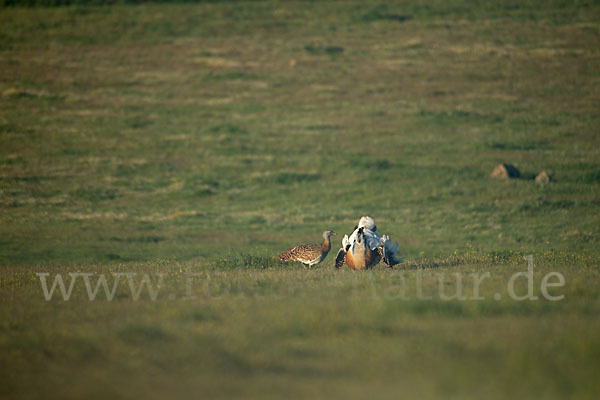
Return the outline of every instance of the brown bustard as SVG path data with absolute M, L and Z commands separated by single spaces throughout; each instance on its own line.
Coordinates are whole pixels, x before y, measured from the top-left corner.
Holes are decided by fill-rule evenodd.
M 323 232 L 324 244 L 303 244 L 291 248 L 279 256 L 280 259 L 287 262 L 292 261 L 296 261 L 301 262 L 310 266 L 317 264 L 323 261 L 326 257 L 331 248 L 331 244 L 330 240 L 331 236 L 335 235 L 336 233 L 330 230 Z

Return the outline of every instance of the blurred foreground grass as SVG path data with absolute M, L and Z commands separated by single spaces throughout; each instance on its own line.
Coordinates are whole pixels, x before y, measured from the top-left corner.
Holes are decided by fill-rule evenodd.
M 534 254 L 533 293 L 539 300 L 514 301 L 506 294 L 509 277 L 525 268 L 521 255 L 494 256 L 465 253 L 436 261 L 453 267 L 355 273 L 347 269 L 337 272 L 326 266 L 308 270 L 273 264 L 265 269 L 241 262 L 234 269 L 225 269 L 193 262 L 179 263 L 164 262 L 46 268 L 48 288 L 59 273 L 69 288 L 69 272 L 88 272 L 92 290 L 101 274 L 105 274 L 111 289 L 115 279 L 110 273 L 132 273 L 136 292 L 146 273 L 156 296 L 154 302 L 145 286 L 135 301 L 124 275 L 117 282 L 114 298 L 109 302 L 101 288 L 94 301 L 89 301 L 82 277 L 76 279 L 70 299 L 63 301 L 58 286 L 51 300 L 46 302 L 35 268 L 4 268 L 0 273 L 2 339 L 0 343 L 1 395 L 22 398 L 185 398 L 190 396 L 206 398 L 423 398 L 595 398 L 600 389 L 596 376 L 600 357 L 598 313 L 600 309 L 598 258 L 555 252 Z M 548 289 L 551 296 L 566 296 L 557 302 L 544 299 L 540 286 L 545 274 L 558 271 L 565 277 L 565 286 Z M 473 274 L 491 273 L 480 285 L 479 300 L 474 300 Z M 457 291 L 457 273 L 461 278 L 463 300 L 444 300 L 439 293 L 452 297 Z M 520 296 L 527 294 L 527 280 L 518 278 L 514 292 Z

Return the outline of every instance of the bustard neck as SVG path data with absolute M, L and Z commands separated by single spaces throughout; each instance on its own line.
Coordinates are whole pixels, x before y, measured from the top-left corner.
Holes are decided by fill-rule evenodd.
M 331 248 L 330 237 L 325 237 L 324 240 L 322 247 L 324 252 L 328 252 L 330 249 Z

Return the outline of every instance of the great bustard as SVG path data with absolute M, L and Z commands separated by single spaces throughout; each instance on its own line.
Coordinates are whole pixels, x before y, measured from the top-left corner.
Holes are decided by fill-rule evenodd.
M 296 246 L 288 250 L 279 256 L 280 259 L 287 262 L 290 261 L 296 261 L 301 262 L 310 266 L 317 264 L 324 260 L 331 248 L 330 238 L 337 233 L 329 230 L 323 232 L 323 236 L 324 240 L 323 244 L 304 244 Z
M 345 235 L 342 241 L 342 245 L 337 254 L 335 264 L 336 268 L 341 268 L 345 263 L 349 268 L 354 270 L 361 269 L 368 269 L 374 267 L 383 259 L 384 263 L 390 268 L 404 260 L 396 255 L 398 243 L 393 244 L 389 236 L 385 235 L 382 236 L 377 233 L 377 228 L 374 221 L 371 217 L 363 216 L 350 236 Z

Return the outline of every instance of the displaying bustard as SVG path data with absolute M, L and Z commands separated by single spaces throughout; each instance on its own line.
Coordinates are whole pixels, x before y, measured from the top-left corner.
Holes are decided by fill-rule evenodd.
M 377 228 L 373 219 L 368 216 L 363 216 L 355 227 L 353 232 L 349 238 L 346 234 L 342 240 L 342 246 L 339 250 L 336 257 L 335 266 L 339 269 L 345 264 L 352 270 L 372 268 L 382 260 L 390 268 L 399 263 L 404 259 L 397 256 L 398 243 L 393 244 L 389 236 L 385 235 L 382 236 L 377 233 Z
M 280 259 L 287 262 L 292 261 L 297 261 L 306 264 L 310 267 L 323 261 L 326 257 L 331 248 L 330 237 L 336 234 L 336 232 L 329 230 L 323 232 L 323 236 L 324 240 L 323 244 L 303 244 L 291 248 L 279 256 Z

